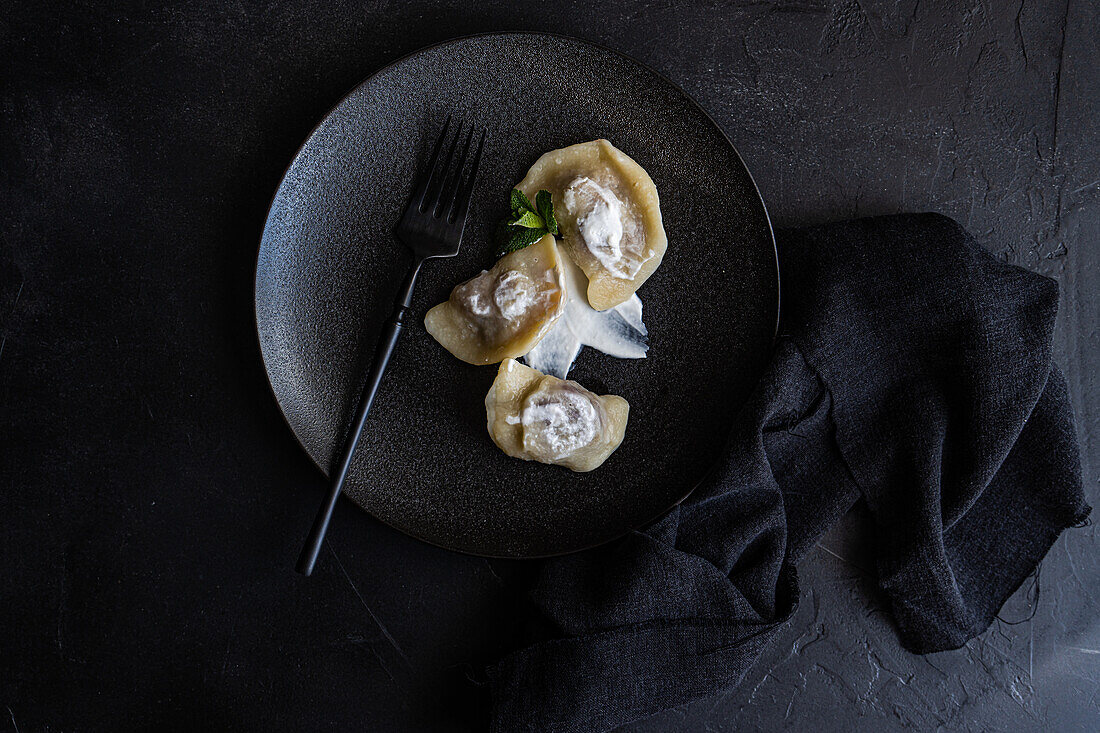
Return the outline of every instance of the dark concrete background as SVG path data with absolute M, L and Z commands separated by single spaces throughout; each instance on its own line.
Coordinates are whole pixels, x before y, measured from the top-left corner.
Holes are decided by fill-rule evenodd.
M 484 694 L 462 681 L 511 642 L 524 613 L 525 564 L 462 557 L 408 540 L 343 501 L 317 575 L 305 581 L 290 569 L 325 484 L 282 423 L 263 376 L 251 320 L 252 266 L 267 203 L 299 141 L 341 94 L 382 63 L 436 40 L 485 30 L 542 29 L 593 39 L 635 56 L 681 83 L 729 133 L 753 171 L 777 225 L 788 225 L 887 212 L 936 210 L 955 217 L 1002 257 L 1060 280 L 1063 297 L 1055 350 L 1075 400 L 1089 499 L 1098 504 L 1100 216 L 1100 9 L 1089 1 L 808 0 L 804 2 L 594 3 L 374 3 L 181 3 L 173 7 L 27 4 L 0 14 L 0 587 L 0 728 L 22 731 L 252 729 L 468 730 L 484 725 Z M 738 689 L 634 725 L 637 731 L 795 729 L 1096 730 L 1100 725 L 1100 565 L 1093 527 L 1065 534 L 1043 565 L 1037 593 L 1026 586 L 1006 607 L 996 626 L 961 650 L 921 658 L 902 651 L 875 592 L 858 516 L 850 516 L 802 565 L 803 604 L 787 630 Z

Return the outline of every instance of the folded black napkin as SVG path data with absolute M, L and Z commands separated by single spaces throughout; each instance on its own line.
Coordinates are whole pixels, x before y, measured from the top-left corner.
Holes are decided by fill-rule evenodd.
M 836 520 L 861 499 L 873 517 L 878 574 L 904 645 L 917 654 L 956 648 L 988 627 L 998 609 L 1038 564 L 1062 530 L 1083 522 L 1090 511 L 1083 497 L 1073 418 L 1064 379 L 1050 358 L 1057 299 L 1056 282 L 993 258 L 951 219 L 931 214 L 881 217 L 778 233 L 783 299 L 780 333 L 769 367 L 737 419 L 722 461 L 688 500 L 656 523 L 602 548 L 544 562 L 531 595 L 537 609 L 531 644 L 501 659 L 491 670 L 494 731 L 603 731 L 735 685 L 798 603 L 796 564 Z

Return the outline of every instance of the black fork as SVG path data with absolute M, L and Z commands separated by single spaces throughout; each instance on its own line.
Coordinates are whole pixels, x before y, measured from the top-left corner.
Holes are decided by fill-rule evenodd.
M 347 438 L 337 471 L 333 476 L 330 490 L 318 513 L 296 565 L 296 570 L 307 577 L 312 573 L 336 503 L 341 491 L 373 401 L 403 327 L 404 318 L 409 308 L 419 270 L 426 259 L 455 256 L 459 250 L 485 139 L 484 130 L 478 136 L 476 151 L 464 176 L 475 133 L 472 127 L 466 132 L 456 164 L 454 159 L 465 126 L 459 121 L 452 136 L 449 116 L 433 149 L 429 164 L 415 184 L 406 209 L 394 233 L 412 251 L 413 259 L 397 298 L 395 309 L 383 329 L 352 428 Z M 441 161 L 441 153 L 446 145 L 446 157 Z

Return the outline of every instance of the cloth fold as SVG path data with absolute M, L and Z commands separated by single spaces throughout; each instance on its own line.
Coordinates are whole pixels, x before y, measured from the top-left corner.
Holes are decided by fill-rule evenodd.
M 736 419 L 723 455 L 705 481 L 687 500 L 654 524 L 601 548 L 543 561 L 531 597 L 537 610 L 531 643 L 499 660 L 490 671 L 494 731 L 604 731 L 736 685 L 798 602 L 797 562 L 855 502 L 865 501 L 873 521 L 879 581 L 889 600 L 902 643 L 918 654 L 956 648 L 985 629 L 1003 603 L 1035 568 L 1061 532 L 1087 518 L 1073 419 L 1064 379 L 1050 359 L 1058 290 L 1054 281 L 995 259 L 950 218 L 927 213 L 866 219 L 777 233 L 783 285 L 780 333 L 769 366 Z

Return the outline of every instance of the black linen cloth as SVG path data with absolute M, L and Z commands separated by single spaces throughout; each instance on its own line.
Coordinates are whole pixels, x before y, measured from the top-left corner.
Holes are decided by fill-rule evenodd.
M 1035 569 L 1061 531 L 1084 521 L 1090 510 L 1084 501 L 1073 418 L 1064 379 L 1050 358 L 1058 289 L 1054 281 L 995 259 L 952 220 L 935 214 L 873 218 L 777 233 L 783 296 L 780 332 L 769 367 L 736 421 L 723 458 L 692 496 L 658 522 L 601 548 L 543 562 L 531 595 L 537 610 L 530 644 L 501 659 L 490 671 L 494 731 L 603 731 L 735 685 L 798 602 L 797 562 L 856 501 L 864 501 L 873 520 L 878 574 L 904 646 L 918 654 L 956 648 L 986 629 L 1003 603 Z

